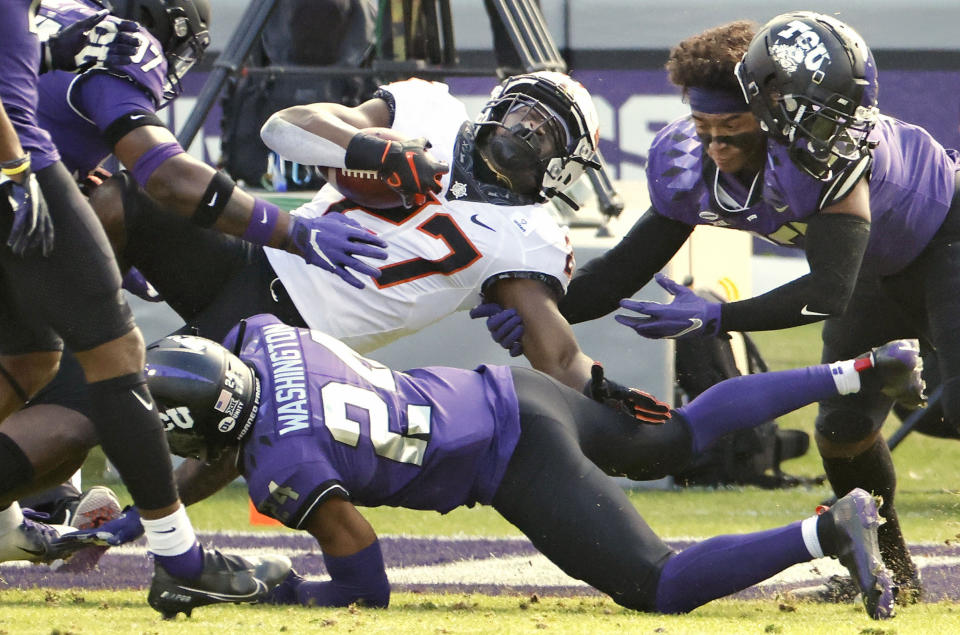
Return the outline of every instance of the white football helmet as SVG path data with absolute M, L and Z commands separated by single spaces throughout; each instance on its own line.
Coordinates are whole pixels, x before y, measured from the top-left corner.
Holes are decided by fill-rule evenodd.
M 582 175 L 586 167 L 599 168 L 597 153 L 599 138 L 598 116 L 589 92 L 578 82 L 564 74 L 548 70 L 508 77 L 492 91 L 491 97 L 477 119 L 478 145 L 485 162 L 497 175 L 520 191 L 532 189 L 542 199 L 560 196 Z M 528 121 L 527 126 L 515 123 L 508 126 L 504 122 L 510 113 L 518 113 L 523 116 L 512 118 Z M 508 134 L 492 134 L 497 128 L 505 130 Z M 552 143 L 544 145 L 544 138 L 552 139 Z M 536 125 L 528 125 L 531 119 L 536 121 Z

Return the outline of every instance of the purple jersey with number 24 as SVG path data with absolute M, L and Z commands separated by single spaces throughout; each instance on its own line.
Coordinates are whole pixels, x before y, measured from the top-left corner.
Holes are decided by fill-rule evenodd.
M 243 450 L 242 465 L 251 498 L 260 511 L 298 529 L 316 506 L 330 495 L 345 497 L 362 506 L 384 505 L 447 512 L 459 506 L 491 502 L 519 437 L 519 419 L 516 395 L 509 367 L 481 365 L 475 370 L 434 367 L 395 372 L 358 354 L 338 340 L 317 331 L 286 326 L 272 316 L 262 315 L 249 319 L 240 358 L 253 365 L 262 383 L 261 407 Z M 236 329 L 225 344 L 230 348 Z

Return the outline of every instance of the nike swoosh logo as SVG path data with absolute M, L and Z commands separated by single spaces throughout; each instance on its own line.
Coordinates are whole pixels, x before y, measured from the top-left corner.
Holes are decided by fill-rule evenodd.
M 131 393 L 143 406 L 148 411 L 153 409 L 153 403 L 146 400 L 142 397 L 135 391 L 131 389 Z
M 805 306 L 800 310 L 801 315 L 808 316 L 816 316 L 820 317 L 829 316 L 829 313 L 824 313 L 813 311 L 808 309 L 807 305 L 803 305 Z
M 470 219 L 473 223 L 485 228 L 491 231 L 497 231 L 479 220 L 478 214 L 474 214 Z
M 701 319 L 697 318 L 690 318 L 691 325 L 687 328 L 670 336 L 672 338 L 678 338 L 690 332 L 701 328 L 703 323 Z
M 176 531 L 176 527 L 169 528 L 171 529 L 160 531 L 156 531 L 155 533 L 167 534 L 172 533 Z
M 267 215 L 267 211 L 263 209 L 263 216 L 260 222 L 262 224 L 266 224 L 268 221 Z
M 268 588 L 264 582 L 258 578 L 254 578 L 256 585 L 256 589 L 248 594 L 239 594 L 217 593 L 206 590 L 189 587 L 180 585 L 180 589 L 202 596 L 219 601 L 228 602 L 255 599 L 268 592 Z
M 213 207 L 218 199 L 219 195 L 219 192 L 215 192 L 213 196 L 207 206 L 212 207 Z
M 130 120 L 137 120 L 145 117 L 146 115 L 141 114 L 139 115 L 134 115 L 129 117 Z
M 40 556 L 44 555 L 45 550 L 41 549 L 36 550 L 32 549 L 28 549 L 23 547 L 18 547 L 18 549 L 26 553 L 31 555 Z

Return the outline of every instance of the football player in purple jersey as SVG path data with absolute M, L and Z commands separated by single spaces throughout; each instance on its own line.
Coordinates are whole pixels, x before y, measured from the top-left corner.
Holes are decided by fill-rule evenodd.
M 92 183 L 87 177 L 111 154 L 130 169 L 109 180 L 108 189 L 123 191 L 123 199 L 131 205 L 149 199 L 148 212 L 159 214 L 179 213 L 198 225 L 243 238 L 246 253 L 255 253 L 258 245 L 269 245 L 295 253 L 310 264 L 325 268 L 360 286 L 364 284 L 344 267 L 366 274 L 379 275 L 377 270 L 352 256 L 384 257 L 383 242 L 338 214 L 292 222 L 289 214 L 236 188 L 229 178 L 186 153 L 155 113 L 180 96 L 183 76 L 201 59 L 209 41 L 210 10 L 207 0 L 121 0 L 112 3 L 112 15 L 102 22 L 107 25 L 128 25 L 124 36 L 134 44 L 126 62 L 95 66 L 76 73 L 55 70 L 41 75 L 38 86 L 37 119 L 40 127 L 48 131 L 66 169 L 79 179 Z M 63 356 L 60 373 L 25 409 L 13 416 L 5 432 L 15 445 L 34 448 L 26 454 L 72 456 L 51 443 L 36 448 L 28 437 L 38 424 L 53 418 L 71 421 L 61 442 L 70 447 L 97 443 L 90 435 L 89 404 L 78 363 L 69 351 Z M 40 3 L 35 25 L 41 36 L 55 39 L 103 10 L 97 0 L 49 0 Z M 142 295 L 149 287 L 134 269 L 124 279 L 124 287 Z M 31 505 L 51 512 L 63 498 L 45 495 L 26 501 Z M 62 472 L 66 473 L 77 462 L 64 459 Z M 211 262 L 209 271 L 232 264 Z M 125 237 L 110 235 L 111 239 L 123 246 Z M 79 493 L 67 486 L 63 492 L 74 496 Z M 179 296 L 167 299 L 179 308 Z M 99 215 L 105 215 L 104 207 L 95 205 Z M 227 240 L 220 233 L 210 240 Z M 120 260 L 121 271 L 127 271 L 127 264 Z
M 148 347 L 147 377 L 165 417 L 171 450 L 188 458 L 177 471 L 185 500 L 197 501 L 243 475 L 256 508 L 292 528 L 309 531 L 320 544 L 331 581 L 312 581 L 293 574 L 272 594 L 275 603 L 344 607 L 357 601 L 385 608 L 391 594 L 376 533 L 354 506 L 390 506 L 447 512 L 461 505 L 489 504 L 526 534 L 541 552 L 571 575 L 610 595 L 618 604 L 641 611 L 681 613 L 764 580 L 791 565 L 827 555 L 839 558 L 861 587 L 868 615 L 879 620 L 893 615 L 892 583 L 877 551 L 875 529 L 879 518 L 873 498 L 855 489 L 824 514 L 764 532 L 716 537 L 675 553 L 656 536 L 609 474 L 641 480 L 660 478 L 728 432 L 756 425 L 823 397 L 857 392 L 863 387 L 919 398 L 922 388 L 916 341 L 894 341 L 852 360 L 794 370 L 738 377 L 716 385 L 680 409 L 667 411 L 659 425 L 643 424 L 534 370 L 483 365 L 473 370 L 433 367 L 394 372 L 319 331 L 292 327 L 269 315 L 256 315 L 234 329 L 224 343 L 239 351 L 239 358 L 217 343 L 194 336 L 170 336 Z M 137 510 L 94 530 L 63 536 L 60 544 L 119 544 L 137 534 Z
M 0 167 L 6 180 L 0 206 L 0 231 L 6 238 L 0 252 L 0 377 L 0 417 L 5 418 L 31 396 L 55 373 L 64 343 L 74 349 L 88 386 L 91 413 L 101 444 L 148 520 L 145 528 L 150 551 L 155 555 L 155 571 L 151 588 L 151 603 L 167 613 L 221 601 L 255 601 L 287 574 L 290 560 L 277 556 L 241 558 L 202 548 L 177 494 L 162 426 L 143 374 L 144 346 L 120 289 L 120 276 L 107 239 L 95 216 L 64 167 L 48 133 L 37 124 L 37 77 L 42 57 L 34 21 L 37 3 L 29 0 L 0 0 L 0 56 L 3 60 L 0 95 L 10 125 L 0 125 Z M 92 12 L 81 20 L 82 28 L 67 28 L 48 44 L 43 58 L 61 68 L 86 69 L 107 63 L 122 64 L 133 52 L 118 48 L 110 60 L 110 43 L 123 44 L 129 29 Z M 25 519 L 16 503 L 0 509 L 0 545 L 6 558 L 17 552 L 24 559 L 42 560 L 53 556 L 51 528 Z M 34 479 L 34 470 L 23 450 L 0 435 L 0 477 L 4 491 L 15 490 Z
M 82 179 L 112 153 L 128 170 L 116 177 L 126 196 L 133 200 L 146 193 L 159 208 L 191 219 L 193 223 L 239 237 L 252 244 L 284 249 L 361 287 L 364 283 L 345 268 L 349 267 L 364 275 L 378 276 L 380 271 L 353 256 L 385 258 L 384 242 L 337 213 L 316 219 L 296 218 L 236 187 L 229 177 L 187 154 L 156 113 L 181 93 L 181 79 L 202 56 L 209 43 L 210 10 L 207 0 L 120 0 L 114 3 L 113 15 L 137 21 L 139 47 L 131 63 L 108 70 L 93 69 L 76 76 L 56 72 L 40 79 L 38 117 L 41 125 L 49 131 L 67 166 Z M 95 0 L 49 0 L 41 3 L 37 25 L 41 32 L 56 32 L 94 12 L 99 5 Z
M 960 301 L 953 290 L 960 284 L 960 260 L 955 255 L 960 218 L 955 152 L 943 148 L 924 129 L 877 113 L 877 72 L 869 48 L 852 28 L 830 17 L 801 11 L 776 17 L 755 33 L 752 23 L 734 22 L 695 35 L 675 47 L 666 66 L 672 82 L 681 88 L 692 114 L 668 125 L 656 136 L 649 153 L 647 176 L 652 206 L 616 247 L 580 269 L 559 307 L 572 324 L 602 316 L 621 306 L 638 314 L 616 316 L 617 320 L 647 337 L 678 337 L 785 328 L 824 320 L 822 361 L 831 362 L 895 337 L 919 337 L 926 353 L 935 348 L 939 362 L 931 367 L 942 379 L 944 417 L 956 428 L 960 422 L 960 342 L 953 327 L 960 322 Z M 816 424 L 816 440 L 828 478 L 838 497 L 858 486 L 883 497 L 880 549 L 899 586 L 900 602 L 918 598 L 921 580 L 903 539 L 894 505 L 896 479 L 890 452 L 879 430 L 893 402 L 882 394 L 868 392 L 822 400 Z M 805 250 L 810 273 L 760 296 L 722 305 L 707 301 L 666 278 L 657 279 L 676 298 L 669 304 L 624 300 L 640 289 L 677 251 L 697 225 L 705 224 L 749 231 L 779 244 Z M 486 306 L 479 313 L 496 313 L 489 325 L 500 343 L 518 352 L 517 333 L 523 331 L 515 315 Z

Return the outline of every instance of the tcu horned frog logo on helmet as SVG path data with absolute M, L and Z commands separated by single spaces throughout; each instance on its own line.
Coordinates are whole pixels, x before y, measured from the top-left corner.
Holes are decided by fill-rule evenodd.
M 808 25 L 797 20 L 793 20 L 788 23 L 786 28 L 777 33 L 778 40 L 770 46 L 770 53 L 775 62 L 788 73 L 793 73 L 802 65 L 809 71 L 819 71 L 825 62 L 829 62 L 830 56 L 818 33 Z M 787 42 L 780 42 L 781 38 Z

